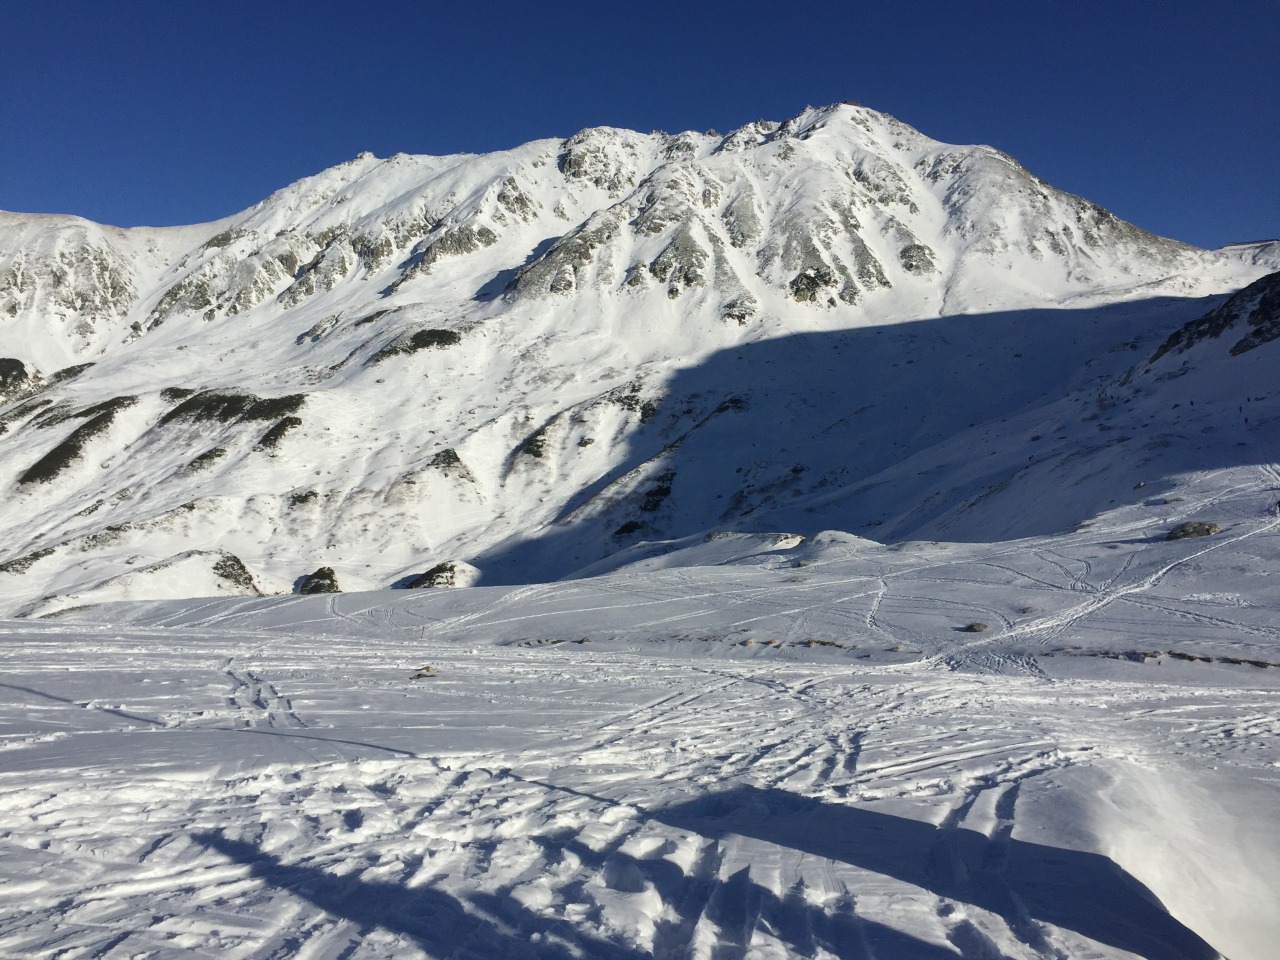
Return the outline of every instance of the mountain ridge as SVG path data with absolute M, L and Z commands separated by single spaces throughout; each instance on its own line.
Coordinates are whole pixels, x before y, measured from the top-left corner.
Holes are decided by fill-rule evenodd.
M 326 562 L 354 587 L 386 585 L 439 562 L 482 560 L 570 527 L 580 532 L 574 551 L 527 574 L 560 577 L 630 543 L 792 515 L 768 503 L 822 504 L 826 489 L 851 491 L 979 425 L 1051 400 L 1042 389 L 979 390 L 939 420 L 923 401 L 901 394 L 900 412 L 937 424 L 903 446 L 895 422 L 874 431 L 851 425 L 856 411 L 894 393 L 891 364 L 929 358 L 915 389 L 973 392 L 951 366 L 966 355 L 992 365 L 981 375 L 1069 387 L 1084 380 L 1069 365 L 1094 363 L 1092 378 L 1124 375 L 1125 364 L 1088 356 L 1121 342 L 1157 340 L 1280 263 L 1280 245 L 1208 252 L 1142 231 L 1083 199 L 1053 189 L 994 148 L 944 145 L 875 110 L 843 104 L 747 125 L 727 134 L 644 134 L 602 127 L 484 155 L 359 157 L 285 187 L 245 211 L 203 226 L 119 230 L 72 219 L 0 215 L 0 319 L 17 349 L 0 374 L 3 465 L 13 502 L 1 520 L 15 612 L 38 613 L 108 594 L 122 566 L 155 565 L 197 547 L 238 556 L 269 593 Z M 865 457 L 865 470 L 826 453 L 799 409 L 809 403 L 846 414 L 836 434 Z M 805 463 L 780 450 L 750 457 L 742 446 L 774 435 L 759 413 L 773 405 L 790 421 Z M 811 360 L 837 348 L 875 359 L 862 400 L 850 399 L 844 367 Z M 711 496 L 694 495 L 694 477 L 668 476 L 675 454 L 716 474 Z M 707 392 L 696 371 L 747 350 L 748 383 L 714 372 Z M 799 364 L 799 382 L 785 395 L 768 387 L 769 367 Z M 868 532 L 879 508 L 839 512 L 841 521 Z M 213 574 L 166 589 L 231 589 Z M 1088 321 L 1076 330 L 1057 323 L 1066 305 Z M 989 337 L 1020 345 L 995 359 Z M 939 531 L 901 523 L 897 537 Z M 817 337 L 815 349 L 786 346 L 795 338 Z M 938 344 L 958 332 L 956 352 Z M 805 384 L 805 363 L 822 376 Z

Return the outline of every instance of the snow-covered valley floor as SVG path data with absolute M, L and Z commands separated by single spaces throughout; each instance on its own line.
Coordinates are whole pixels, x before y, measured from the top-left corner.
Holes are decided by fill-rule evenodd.
M 1232 485 L 1218 473 L 1213 491 L 1185 503 L 1225 521 L 1221 535 L 1166 543 L 1133 507 L 1061 537 L 997 544 L 881 544 L 833 533 L 800 544 L 782 537 L 717 536 L 595 578 L 519 587 L 117 604 L 69 614 L 65 620 L 0 622 L 0 876 L 0 955 L 8 957 L 527 957 L 1150 958 L 1272 958 L 1280 941 L 1280 666 L 1277 590 L 1267 577 L 1279 534 L 1268 477 Z

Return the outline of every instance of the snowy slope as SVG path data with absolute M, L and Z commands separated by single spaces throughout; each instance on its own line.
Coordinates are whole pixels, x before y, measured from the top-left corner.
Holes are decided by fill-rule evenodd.
M 920 537 L 987 540 L 1065 530 L 1111 505 L 1140 479 L 1170 484 L 1189 458 L 1167 446 L 1134 479 L 1077 413 L 1146 349 L 1275 265 L 1267 244 L 1206 252 L 1151 235 L 1044 183 L 992 148 L 943 145 L 880 113 L 839 104 L 720 135 L 643 134 L 603 127 L 486 156 L 359 158 L 289 186 L 244 213 L 198 228 L 122 231 L 72 219 L 6 215 L 0 240 L 0 320 L 7 334 L 0 459 L 3 610 L 32 615 L 93 600 L 182 594 L 167 563 L 195 551 L 239 558 L 260 591 L 281 592 L 321 565 L 333 566 L 344 589 L 389 587 L 450 560 L 473 563 L 483 583 L 559 578 L 633 544 L 723 529 L 812 532 L 835 527 L 886 540 Z M 1068 503 L 1044 503 L 1027 456 L 1051 452 L 1093 477 Z M 192 580 L 190 593 L 237 587 L 209 570 Z M 1056 437 L 1028 451 L 1028 436 Z
M 637 550 L 613 575 L 531 586 L 113 604 L 50 621 L 0 623 L 5 705 L 0 712 L 0 951 L 6 955 L 643 958 L 797 957 L 914 960 L 1057 957 L 1264 960 L 1274 955 L 1280 838 L 1274 815 L 1280 783 L 1280 596 L 1268 575 L 1280 521 L 1256 514 L 1257 492 L 1216 490 L 1202 507 L 1240 518 L 1220 536 L 1171 542 L 1110 528 L 1001 544 L 880 544 L 834 532 L 810 540 L 729 535 L 685 543 L 652 558 Z

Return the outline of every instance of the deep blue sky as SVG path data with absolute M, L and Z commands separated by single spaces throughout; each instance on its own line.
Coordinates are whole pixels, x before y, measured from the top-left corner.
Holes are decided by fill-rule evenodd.
M 73 213 L 117 225 L 193 223 L 233 214 L 293 180 L 370 149 L 377 154 L 485 151 L 604 123 L 646 130 L 727 129 L 759 117 L 783 119 L 807 105 L 854 98 L 948 142 L 995 144 L 1056 186 L 1084 195 L 1148 229 L 1202 245 L 1280 236 L 1280 86 L 1274 62 L 1280 43 L 1280 1 L 1076 0 L 812 2 L 660 0 L 626 3 L 603 0 L 359 2 L 243 0 L 0 0 L 0 209 Z

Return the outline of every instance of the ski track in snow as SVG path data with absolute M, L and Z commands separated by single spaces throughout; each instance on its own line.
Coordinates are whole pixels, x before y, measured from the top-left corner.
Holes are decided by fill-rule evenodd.
M 1049 823 L 1021 815 L 1026 796 L 1074 795 L 1073 770 L 1120 772 L 1138 782 L 1157 772 L 1198 784 L 1213 766 L 1274 784 L 1280 757 L 1280 691 L 1254 689 L 1244 711 L 1235 690 L 1119 680 L 1055 678 L 1009 666 L 1017 660 L 981 637 L 969 642 L 973 658 L 1004 658 L 1000 674 L 939 672 L 930 661 L 879 664 L 671 658 L 584 646 L 466 647 L 375 636 L 398 619 L 394 607 L 342 596 L 321 599 L 344 638 L 306 633 L 307 615 L 284 633 L 210 626 L 144 630 L 6 625 L 0 832 L 8 881 L 0 890 L 0 956 L 452 957 L 1124 957 L 1146 942 L 1095 901 L 1100 868 L 1065 886 L 1060 910 L 1027 884 L 1024 867 Z M 436 630 L 505 622 L 517 607 L 557 595 L 550 586 L 513 592 L 433 623 Z M 1124 568 L 1061 619 L 1068 624 L 1156 584 L 1187 557 L 1129 582 Z M 1159 914 L 1167 956 L 1200 957 L 1195 920 Z M 895 581 L 872 578 L 854 619 L 874 631 Z M 1156 845 L 1178 846 L 1142 808 L 1112 813 L 1127 831 L 1148 829 Z M 1110 865 L 1105 844 L 1084 834 L 1078 855 Z M 1062 593 L 1079 595 L 1071 566 L 1048 561 L 1063 574 Z M 648 586 L 636 586 L 637 603 L 674 601 Z M 824 612 L 849 605 L 839 576 Z M 439 675 L 409 679 L 425 653 Z M 688 574 L 686 600 L 696 606 L 706 599 Z M 744 588 L 743 604 L 776 602 Z

